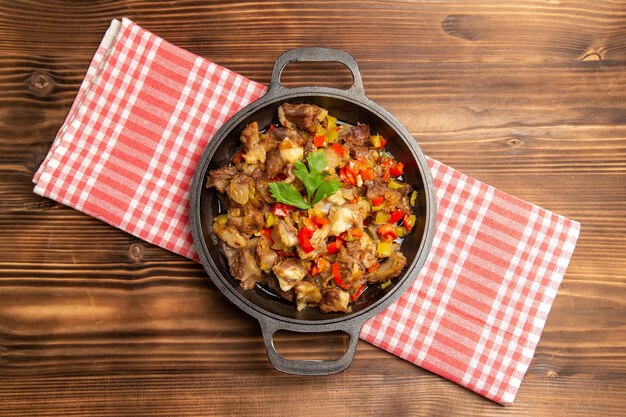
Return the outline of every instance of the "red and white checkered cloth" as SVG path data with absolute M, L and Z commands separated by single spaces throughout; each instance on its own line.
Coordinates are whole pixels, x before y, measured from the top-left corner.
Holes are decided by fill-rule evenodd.
M 73 105 L 47 157 L 34 177 L 35 192 L 87 213 L 140 238 L 190 258 L 197 259 L 188 222 L 188 188 L 201 153 L 216 130 L 239 109 L 264 94 L 266 87 L 170 44 L 126 19 L 112 22 L 92 62 Z M 411 288 L 395 304 L 366 323 L 360 335 L 364 340 L 500 403 L 512 403 L 538 343 L 547 316 L 575 246 L 580 224 L 518 199 L 467 176 L 435 160 L 429 159 L 438 200 L 437 230 L 428 260 Z

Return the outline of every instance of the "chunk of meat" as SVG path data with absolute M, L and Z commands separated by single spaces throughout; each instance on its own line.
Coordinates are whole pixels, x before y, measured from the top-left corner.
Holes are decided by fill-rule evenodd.
M 365 184 L 367 187 L 366 197 L 370 199 L 386 195 L 384 194 L 388 189 L 387 185 L 379 179 L 374 179 L 376 180 L 366 182 Z
M 263 172 L 262 165 L 254 164 L 244 164 L 241 172 L 246 175 L 247 175 L 252 178 L 255 182 L 259 180 L 263 175 Z
M 267 286 L 275 293 L 282 297 L 284 299 L 290 302 L 294 301 L 294 290 L 292 289 L 287 291 L 283 291 L 280 287 L 278 280 L 275 275 L 271 274 L 265 274 L 264 278 L 265 278 Z
M 280 123 L 284 126 L 290 128 L 297 126 L 302 129 L 311 132 L 315 132 L 318 125 L 324 120 L 328 113 L 326 110 L 315 105 L 307 104 L 295 104 L 285 103 L 278 108 L 278 115 Z
M 233 248 L 241 248 L 245 247 L 248 243 L 247 237 L 242 234 L 239 230 L 232 225 L 228 224 L 219 224 L 218 222 L 214 222 L 212 226 L 212 231 L 220 240 L 224 242 L 229 246 Z
M 285 168 L 286 162 L 281 156 L 280 150 L 277 148 L 267 154 L 266 163 L 266 167 L 265 174 L 268 179 L 273 179 L 283 173 Z
M 237 169 L 233 166 L 228 166 L 221 168 L 210 171 L 207 178 L 206 186 L 207 188 L 214 187 L 221 193 L 225 192 L 229 184 L 229 182 L 237 173 Z
M 372 267 L 377 261 L 377 250 L 376 246 L 368 234 L 364 233 L 360 238 L 346 243 L 346 249 L 351 256 L 356 259 L 366 268 Z
M 248 202 L 251 193 L 254 188 L 255 183 L 253 179 L 249 176 L 244 174 L 237 174 L 231 181 L 228 190 L 228 194 L 231 199 L 237 203 L 243 206 Z
M 375 161 L 379 158 L 380 154 L 377 150 L 367 147 L 360 146 L 354 145 L 355 146 L 350 145 L 352 146 L 348 146 L 350 152 L 354 158 L 361 158 L 370 161 Z
M 278 279 L 280 287 L 283 291 L 287 291 L 294 287 L 295 284 L 303 279 L 308 274 L 308 262 L 293 258 L 284 258 L 275 265 L 272 269 Z
M 330 228 L 329 235 L 335 236 L 340 234 L 348 230 L 354 225 L 355 221 L 352 211 L 350 207 L 342 207 L 338 208 L 334 207 L 331 210 L 329 218 L 330 224 Z
M 363 270 L 362 265 L 359 260 L 355 257 L 343 246 L 339 251 L 336 260 L 338 262 L 340 270 L 340 274 L 343 282 L 351 288 L 358 288 L 363 282 Z
M 271 249 L 269 241 L 264 236 L 260 238 L 256 247 L 256 252 L 259 262 L 259 266 L 261 270 L 265 272 L 269 272 L 275 264 L 277 260 L 277 256 L 276 252 Z
M 272 204 L 276 202 L 276 201 L 272 195 L 270 190 L 268 181 L 264 179 L 260 179 L 256 184 L 256 188 L 257 194 L 260 199 L 266 203 Z
M 344 186 L 340 191 L 343 198 L 348 201 L 352 201 L 356 196 L 357 198 L 357 191 L 360 187 L 353 187 L 348 185 L 344 185 Z
M 401 210 L 406 213 L 412 212 L 408 196 L 398 191 L 398 190 L 389 189 L 384 193 L 385 203 L 385 208 L 392 210 L 397 208 Z
M 345 161 L 349 160 L 349 155 L 345 154 L 343 157 L 341 156 L 331 148 L 327 147 L 328 148 L 324 148 L 324 153 L 327 162 L 326 166 L 324 170 L 333 174 L 337 168 Z
M 305 281 L 301 281 L 296 283 L 293 287 L 295 291 L 296 299 L 297 310 L 300 311 L 302 310 L 310 304 L 318 304 L 321 298 L 321 294 L 318 286 L 311 282 Z
M 379 266 L 377 270 L 370 274 L 366 275 L 367 282 L 376 284 L 385 282 L 400 275 L 404 269 L 407 263 L 407 261 L 402 252 L 397 250 L 392 252 L 391 256 Z
M 236 249 L 231 248 L 226 245 L 221 245 L 222 251 L 226 257 L 228 262 L 231 275 L 240 282 L 241 287 L 246 290 L 252 289 L 256 283 L 261 279 L 261 271 L 256 261 L 252 248 Z
M 302 136 L 297 130 L 291 128 L 280 127 L 276 128 L 272 128 L 268 133 L 269 138 L 275 143 L 278 144 L 286 139 L 288 139 L 299 146 L 304 146 L 307 139 Z
M 243 130 L 240 136 L 240 140 L 243 145 L 245 151 L 250 151 L 251 147 L 260 142 L 260 133 L 258 128 L 258 124 L 255 120 L 246 126 Z
M 297 161 L 301 161 L 304 156 L 304 148 L 295 143 L 289 139 L 284 139 L 278 146 L 279 151 L 282 159 L 289 164 L 293 164 Z
M 291 223 L 283 219 L 279 219 L 277 223 L 274 227 L 279 238 L 279 242 L 282 244 L 282 248 L 290 248 L 295 246 L 298 244 L 297 235 L 298 231 Z
M 339 138 L 343 140 L 348 146 L 355 146 L 362 147 L 371 144 L 370 134 L 370 130 L 368 124 L 358 124 L 357 126 L 353 126 L 347 129 L 341 130 L 339 134 Z
M 340 206 L 346 203 L 346 201 L 341 192 L 337 192 L 324 199 L 335 206 Z M 322 201 L 322 205 L 326 204 L 325 203 L 323 199 Z
M 351 308 L 349 306 L 350 297 L 349 293 L 340 289 L 336 288 L 327 288 L 322 291 L 322 296 L 319 303 L 319 307 L 321 311 L 325 313 L 332 312 L 342 312 L 347 313 L 351 312 Z
M 260 134 L 257 123 L 256 121 L 248 124 L 243 130 L 240 137 L 245 152 L 243 155 L 244 161 L 248 164 L 264 163 L 266 158 L 266 145 L 264 141 L 260 139 Z
M 329 236 L 336 236 L 350 229 L 356 224 L 362 223 L 366 216 L 369 207 L 367 202 L 362 202 L 365 204 L 356 204 L 344 205 L 339 207 L 335 206 L 331 208 L 329 217 L 330 225 Z
M 234 226 L 243 234 L 249 236 L 259 231 L 264 226 L 265 220 L 263 213 L 260 209 L 247 203 L 243 208 L 242 212 L 240 216 L 235 216 L 231 214 L 229 217 L 228 222 Z
M 304 159 L 308 158 L 308 156 L 311 152 L 315 152 L 317 148 L 314 144 L 312 139 L 308 139 L 304 147 L 303 154 Z

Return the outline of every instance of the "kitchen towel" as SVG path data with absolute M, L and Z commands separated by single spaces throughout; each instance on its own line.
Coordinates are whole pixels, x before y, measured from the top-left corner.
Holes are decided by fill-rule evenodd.
M 175 46 L 126 19 L 113 21 L 94 57 L 70 111 L 47 156 L 34 177 L 35 192 L 86 213 L 142 239 L 197 261 L 188 221 L 188 188 L 201 153 L 216 130 L 233 114 L 265 93 L 267 87 Z M 437 196 L 437 228 L 431 251 L 414 284 L 398 301 L 365 324 L 361 338 L 415 364 L 447 378 L 503 405 L 512 403 L 534 353 L 551 306 L 574 249 L 580 228 L 578 223 L 511 196 L 428 157 Z

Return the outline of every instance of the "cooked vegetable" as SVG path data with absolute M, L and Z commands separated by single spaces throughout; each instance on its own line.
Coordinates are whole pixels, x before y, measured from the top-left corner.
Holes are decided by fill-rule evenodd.
M 364 283 L 350 296 L 350 300 L 354 302 L 355 301 L 356 301 L 365 290 L 367 288 L 367 284 L 365 283 Z
M 220 249 L 226 258 L 232 275 L 246 291 L 262 284 L 281 297 L 295 303 L 298 310 L 316 306 L 323 312 L 351 312 L 351 303 L 358 300 L 372 286 L 389 287 L 405 268 L 407 260 L 400 251 L 400 240 L 414 229 L 417 217 L 413 213 L 418 194 L 403 179 L 405 166 L 385 150 L 387 140 L 378 134 L 372 134 L 368 125 L 337 124 L 337 119 L 329 115 L 326 110 L 314 105 L 285 103 L 278 108 L 279 125 L 271 125 L 261 132 L 256 122 L 249 123 L 241 132 L 241 146 L 231 160 L 231 165 L 208 172 L 206 185 L 226 194 L 225 211 L 214 218 L 212 229 L 220 241 Z
M 394 177 L 398 177 L 402 175 L 403 173 L 404 165 L 402 162 L 398 162 L 391 168 L 390 169 L 390 175 Z
M 374 206 L 378 206 L 382 205 L 384 201 L 384 197 L 382 196 L 378 196 L 380 197 L 374 197 L 372 200 L 373 207 Z
M 392 243 L 390 242 L 379 242 L 377 246 L 377 253 L 379 258 L 385 258 L 390 256 L 392 251 Z
M 394 224 L 401 220 L 404 216 L 404 212 L 402 212 L 402 211 L 398 209 L 393 212 L 390 215 L 388 222 L 392 224 Z
M 406 230 L 410 232 L 414 226 L 416 221 L 416 219 L 415 215 L 408 215 L 410 216 L 405 216 L 403 220 L 403 226 L 404 226 Z

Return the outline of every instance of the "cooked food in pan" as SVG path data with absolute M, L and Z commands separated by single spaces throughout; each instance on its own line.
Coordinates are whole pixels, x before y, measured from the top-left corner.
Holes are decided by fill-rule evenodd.
M 220 239 L 220 246 L 234 277 L 246 291 L 259 284 L 296 305 L 299 311 L 307 307 L 317 307 L 323 312 L 351 312 L 351 306 L 370 286 L 379 285 L 386 289 L 403 271 L 408 262 L 400 250 L 401 239 L 413 229 L 416 217 L 413 213 L 416 195 L 411 186 L 402 180 L 404 165 L 385 150 L 385 138 L 371 132 L 367 124 L 341 124 L 324 109 L 310 104 L 283 103 L 278 109 L 278 123 L 261 132 L 257 122 L 248 123 L 241 133 L 241 146 L 232 159 L 231 164 L 209 172 L 206 185 L 223 194 L 222 214 L 214 218 L 212 231 Z

